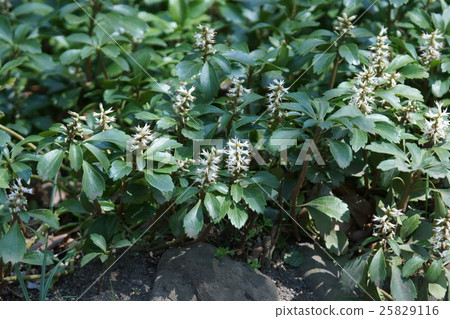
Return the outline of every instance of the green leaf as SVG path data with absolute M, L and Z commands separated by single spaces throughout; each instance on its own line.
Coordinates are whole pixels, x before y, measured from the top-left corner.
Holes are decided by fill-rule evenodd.
M 280 128 L 275 131 L 270 137 L 269 143 L 269 147 L 272 151 L 276 151 L 280 152 L 296 145 L 296 141 L 298 137 L 302 134 L 302 130 L 295 128 Z
M 396 96 L 392 90 L 378 90 L 374 92 L 376 96 L 386 101 L 391 105 L 396 108 L 400 109 L 401 107 L 400 99 Z
M 339 167 L 344 168 L 348 167 L 350 165 L 352 158 L 352 151 L 349 145 L 343 142 L 333 140 L 329 139 L 328 142 L 331 154 L 336 161 L 339 166 Z
M 182 61 L 176 65 L 176 74 L 180 79 L 181 80 L 187 80 L 200 73 L 202 69 L 202 65 L 200 62 L 188 60 L 189 61 Z
M 119 130 L 115 129 L 109 129 L 111 130 L 104 131 L 93 136 L 85 140 L 86 142 L 93 141 L 109 142 L 114 144 L 118 146 L 122 149 L 126 149 L 127 143 L 130 138 L 130 137 L 123 132 Z
M 430 294 L 438 300 L 443 300 L 447 291 L 447 279 L 445 273 L 446 272 L 441 272 L 441 273 L 438 278 L 435 282 L 430 282 L 428 285 L 428 290 Z
M 48 4 L 36 2 L 32 2 L 28 3 L 22 4 L 13 9 L 12 13 L 16 16 L 28 15 L 29 14 L 46 15 L 54 11 L 54 8 Z
M 400 135 L 396 127 L 393 125 L 389 123 L 385 122 L 377 122 L 375 127 L 374 129 L 375 133 L 379 135 L 385 139 L 392 142 L 393 143 L 398 143 L 400 140 Z
M 396 8 L 398 8 L 403 5 L 407 4 L 409 0 L 389 0 L 390 3 Z
M 210 216 L 213 221 L 216 222 L 220 220 L 221 219 L 220 215 L 220 211 L 221 207 L 220 203 L 216 198 L 215 196 L 210 193 L 206 193 L 204 200 L 204 205 Z
M 9 184 L 11 176 L 11 175 L 8 169 L 6 168 L 0 168 L 0 188 L 9 188 Z
M 342 222 L 348 221 L 350 216 L 347 204 L 340 199 L 336 197 L 332 196 L 322 196 L 307 203 L 303 205 L 309 210 L 313 209 L 325 215 L 335 219 Z
M 106 171 L 109 169 L 110 165 L 110 163 L 107 157 L 100 149 L 93 145 L 89 143 L 84 143 L 83 146 L 87 148 L 97 159 L 101 165 L 105 170 Z
M 112 58 L 116 58 L 120 53 L 120 50 L 118 46 L 114 44 L 110 44 L 112 45 L 107 45 L 101 48 L 101 51 L 107 56 Z
M 384 284 L 384 282 L 387 276 L 387 272 L 385 259 L 383 251 L 383 248 L 380 248 L 371 260 L 369 268 L 369 275 L 372 282 L 378 287 L 382 288 Z
M 224 56 L 216 53 L 216 54 L 212 56 L 212 60 L 227 74 L 231 72 L 231 68 L 230 63 Z
M 230 51 L 222 52 L 222 55 L 230 60 L 239 62 L 245 65 L 251 66 L 255 66 L 256 65 L 254 61 L 251 56 L 247 53 L 241 51 L 233 50 L 234 51 Z
M 200 77 L 200 83 L 202 88 L 202 92 L 210 99 L 216 96 L 219 89 L 219 84 L 218 80 L 217 75 L 211 64 L 209 62 L 205 62 L 202 69 Z
M 11 136 L 10 138 L 9 134 L 4 131 L 0 131 L 0 148 L 3 147 L 5 147 L 11 140 Z
M 241 200 L 243 195 L 243 191 L 242 187 L 238 184 L 233 184 L 231 187 L 231 195 L 235 203 L 237 203 Z
M 121 178 L 130 174 L 132 170 L 132 166 L 131 163 L 128 163 L 124 161 L 119 160 L 115 160 L 111 165 L 109 172 L 110 177 L 115 181 L 121 179 Z
M 261 188 L 257 187 L 258 188 L 252 187 L 248 187 L 244 189 L 243 190 L 243 198 L 246 203 L 249 207 L 249 208 L 258 213 L 263 213 L 265 209 L 266 205 L 266 201 L 263 194 L 263 190 Z
M 232 225 L 239 229 L 243 227 L 248 218 L 248 214 L 238 205 L 232 203 L 227 213 L 227 215 Z
M 292 252 L 286 253 L 283 258 L 284 262 L 289 265 L 293 267 L 300 267 L 304 260 L 304 255 L 300 252 L 296 250 L 295 250 Z
M 60 149 L 55 149 L 41 156 L 38 163 L 37 167 L 38 173 L 42 178 L 44 180 L 52 180 L 54 176 L 58 173 L 62 163 L 64 155 L 64 151 Z
M 3 261 L 5 263 L 11 262 L 13 264 L 17 263 L 23 258 L 26 251 L 26 245 L 25 238 L 17 222 L 13 224 L 13 225 L 2 239 L 0 239 L 0 257 Z
M 102 253 L 91 253 L 84 255 L 80 263 L 80 266 L 83 267 L 88 263 L 94 259 L 98 256 L 103 255 Z
M 94 244 L 96 246 L 102 250 L 105 254 L 107 251 L 107 246 L 105 238 L 101 235 L 97 234 L 92 234 L 91 233 L 90 238 Z
M 55 229 L 59 229 L 60 227 L 59 221 L 59 217 L 52 212 L 51 210 L 47 209 L 35 209 L 37 210 L 32 210 L 27 212 L 30 216 L 35 218 L 47 224 L 51 227 Z
M 433 95 L 438 98 L 442 97 L 445 94 L 449 92 L 450 85 L 450 81 L 447 79 L 446 81 L 438 80 L 433 83 L 431 87 Z
M 70 49 L 61 54 L 60 58 L 60 62 L 64 65 L 68 65 L 74 62 L 80 58 L 81 49 Z
M 183 220 L 183 225 L 187 236 L 193 238 L 200 232 L 203 226 L 204 222 L 203 216 L 202 205 L 201 206 L 202 201 L 200 199 L 195 206 L 187 213 Z
M 395 87 L 390 90 L 392 92 L 397 95 L 404 97 L 410 100 L 413 100 L 424 101 L 423 97 L 421 93 L 418 89 L 405 85 L 401 84 L 397 84 Z
M 367 265 L 367 262 L 372 253 L 371 251 L 368 252 L 354 259 L 347 262 L 344 268 L 344 270 L 340 279 L 340 282 L 344 291 L 353 291 L 361 282 L 365 274 L 365 270 Z
M 323 40 L 315 38 L 310 38 L 312 39 L 307 39 L 302 42 L 299 46 L 298 51 L 299 54 L 303 56 L 310 52 L 318 46 L 324 44 L 328 43 L 327 42 Z
M 438 279 L 443 270 L 443 263 L 442 259 L 437 259 L 435 260 L 434 260 L 428 269 L 425 275 L 426 279 L 430 282 L 436 282 Z
M 401 250 L 397 242 L 393 239 L 388 239 L 388 242 L 390 246 L 394 252 L 397 256 L 400 256 L 401 252 Z
M 341 57 L 345 58 L 346 61 L 350 64 L 357 65 L 360 63 L 358 55 L 358 46 L 354 43 L 350 43 L 348 44 L 344 44 L 339 46 L 339 53 Z
M 374 142 L 372 143 L 366 147 L 366 149 L 375 152 L 385 154 L 389 154 L 397 157 L 405 161 L 408 161 L 408 158 L 406 154 L 399 148 L 394 144 L 385 142 Z
M 105 189 L 105 182 L 103 178 L 90 164 L 83 160 L 82 168 L 83 166 L 82 189 L 85 194 L 86 194 L 89 199 L 93 200 L 102 195 Z
M 71 168 L 77 172 L 79 171 L 82 165 L 83 159 L 83 153 L 81 147 L 77 144 L 73 143 L 70 145 L 69 152 L 69 159 Z
M 186 2 L 186 0 L 169 0 L 169 5 L 168 9 L 171 16 L 174 21 L 176 21 L 179 25 L 183 26 L 186 19 L 188 15 L 188 10 L 189 8 Z
M 406 279 L 402 278 L 400 269 L 397 266 L 393 265 L 391 267 L 392 278 L 391 276 L 390 290 L 392 295 L 396 301 L 414 301 L 417 295 L 416 289 L 414 283 L 410 279 Z
M 403 240 L 404 239 L 415 231 L 420 224 L 420 218 L 419 214 L 416 214 L 409 217 L 405 220 L 403 222 L 400 231 L 400 236 Z
M 348 251 L 348 240 L 346 234 L 341 231 L 331 230 L 329 234 L 325 234 L 324 238 L 325 244 L 328 250 L 332 253 L 338 256 L 342 256 L 344 254 Z
M 429 77 L 429 73 L 428 73 L 426 68 L 418 64 L 409 64 L 407 65 L 401 69 L 401 73 L 405 78 L 410 79 L 416 79 L 427 78 Z
M 173 190 L 174 189 L 174 185 L 171 176 L 167 174 L 161 174 L 150 172 L 150 173 L 144 172 L 145 179 L 149 184 L 162 192 L 169 192 Z
M 22 162 L 14 161 L 11 165 L 12 170 L 22 179 L 28 182 L 32 174 L 31 168 L 29 166 Z
M 427 259 L 421 256 L 415 256 L 409 259 L 408 259 L 402 269 L 402 277 L 407 278 L 411 277 L 422 265 Z
M 0 40 L 3 40 L 9 43 L 12 43 L 12 31 L 10 23 L 10 19 L 9 19 L 5 16 L 1 15 L 0 18 Z
M 0 70 L 1 73 L 5 73 L 19 66 L 29 59 L 23 56 L 13 60 L 9 61 L 2 66 Z
M 315 74 L 319 74 L 319 75 L 330 69 L 332 65 L 336 55 L 336 53 L 321 53 L 315 55 L 312 63 L 313 67 L 313 71 Z
M 44 253 L 41 251 L 30 251 L 26 253 L 25 254 L 21 261 L 23 263 L 31 265 L 42 266 L 44 262 Z M 49 255 L 47 253 L 46 260 L 46 265 L 51 265 L 54 263 L 53 262 Z
M 413 58 L 408 55 L 397 55 L 391 62 L 386 69 L 385 72 L 390 73 L 405 66 L 410 64 L 415 61 Z
M 430 23 L 430 19 L 428 15 L 424 10 L 417 8 L 415 8 L 415 9 L 408 12 L 407 14 L 411 21 L 412 22 L 423 29 L 429 30 L 431 28 Z
M 368 134 L 360 129 L 354 128 L 352 134 L 352 136 L 350 140 L 350 143 L 354 152 L 357 152 L 359 149 L 364 148 L 367 143 L 368 139 Z

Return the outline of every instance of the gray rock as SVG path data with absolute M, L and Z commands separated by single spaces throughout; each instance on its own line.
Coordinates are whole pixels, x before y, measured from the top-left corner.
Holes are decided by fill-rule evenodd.
M 352 296 L 357 296 L 355 292 L 350 293 L 342 291 L 339 281 L 341 274 L 341 268 L 335 265 L 329 256 L 316 244 L 315 245 L 308 243 L 299 243 L 295 249 L 300 251 L 303 254 L 304 258 L 303 262 L 299 268 L 300 271 L 308 288 L 312 291 L 317 300 L 328 301 L 334 301 L 337 297 Z
M 159 261 L 156 279 L 150 296 L 150 300 L 194 300 L 217 301 L 279 300 L 277 288 L 272 280 L 257 270 L 253 271 L 248 264 L 231 259 L 228 255 L 220 259 L 213 257 L 217 249 L 213 246 L 202 242 L 185 248 L 177 248 L 166 251 Z

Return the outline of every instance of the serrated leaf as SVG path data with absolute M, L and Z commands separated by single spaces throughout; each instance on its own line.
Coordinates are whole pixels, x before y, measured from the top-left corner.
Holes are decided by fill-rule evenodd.
M 383 287 L 384 282 L 387 276 L 386 264 L 384 255 L 383 248 L 380 248 L 371 260 L 369 268 L 369 276 L 372 282 L 378 287 Z
M 109 129 L 111 130 L 104 131 L 95 135 L 94 135 L 84 141 L 87 141 L 85 142 L 94 141 L 108 142 L 118 146 L 122 149 L 125 149 L 127 145 L 127 141 L 131 138 L 123 132 L 119 130 L 115 129 Z
M 409 259 L 408 259 L 402 269 L 402 277 L 407 278 L 411 277 L 422 265 L 427 259 L 421 256 L 415 256 Z
M 247 221 L 248 217 L 247 213 L 238 205 L 232 203 L 227 213 L 227 215 L 232 225 L 238 229 L 242 228 L 245 224 L 246 220 Z
M 403 240 L 404 239 L 415 231 L 420 224 L 420 218 L 419 214 L 416 214 L 409 217 L 403 221 L 400 231 L 400 236 Z
M 174 189 L 174 185 L 171 176 L 167 174 L 150 173 L 144 172 L 145 179 L 149 184 L 162 192 L 169 192 L 173 190 Z
M 263 194 L 263 190 L 259 188 L 250 187 L 246 187 L 248 188 L 243 189 L 243 198 L 245 202 L 249 207 L 249 208 L 258 213 L 263 213 L 265 209 L 266 205 L 266 201 Z
M 109 172 L 110 177 L 115 181 L 121 179 L 121 178 L 130 174 L 132 170 L 132 166 L 131 163 L 128 163 L 124 161 L 119 160 L 115 160 L 111 165 Z
M 205 62 L 202 69 L 200 77 L 200 83 L 202 88 L 202 92 L 210 99 L 216 96 L 219 89 L 219 85 L 218 78 L 216 72 L 212 66 L 209 62 Z
M 321 213 L 333 218 L 339 221 L 344 222 L 349 220 L 349 214 L 348 205 L 340 199 L 336 197 L 332 196 L 323 196 L 309 202 L 303 205 L 308 209 L 312 208 L 321 212 Z
M 443 300 L 447 291 L 447 280 L 446 276 L 444 272 L 441 272 L 441 273 L 438 278 L 435 282 L 430 282 L 428 285 L 428 290 L 430 294 L 438 300 Z
M 82 165 L 83 159 L 83 153 L 81 147 L 77 144 L 73 143 L 70 145 L 69 152 L 69 160 L 71 168 L 77 172 L 79 171 Z
M 352 151 L 349 145 L 343 142 L 332 140 L 328 140 L 328 144 L 330 149 L 330 151 L 333 157 L 336 161 L 339 166 L 339 167 L 344 168 L 348 167 L 350 165 L 352 158 Z
M 345 58 L 346 61 L 350 64 L 357 65 L 360 63 L 358 55 L 358 46 L 354 43 L 350 43 L 348 44 L 344 44 L 339 46 L 339 53 L 341 57 Z
M 85 194 L 86 194 L 89 199 L 93 200 L 102 195 L 105 189 L 105 182 L 103 178 L 90 164 L 83 160 L 82 168 L 83 166 L 82 189 Z
M 242 187 L 238 184 L 233 184 L 231 187 L 231 195 L 235 203 L 237 203 L 241 200 L 243 195 L 243 191 Z
M 202 205 L 201 206 L 202 201 L 200 199 L 195 206 L 187 213 L 183 220 L 183 226 L 185 230 L 187 236 L 193 238 L 200 232 L 202 228 L 204 223 Z
M 204 205 L 210 216 L 213 221 L 216 222 L 220 220 L 220 211 L 221 207 L 220 203 L 216 198 L 215 196 L 210 193 L 206 193 L 204 200 Z
M 59 217 L 50 210 L 48 209 L 35 209 L 37 210 L 32 210 L 27 212 L 30 216 L 35 218 L 47 224 L 51 227 L 55 229 L 59 229 L 60 227 L 59 221 Z
M 107 251 L 107 246 L 105 238 L 102 235 L 98 234 L 92 234 L 91 233 L 90 238 L 94 244 L 96 246 L 102 250 L 102 251 L 106 253 Z
M 438 279 L 443 270 L 443 263 L 442 259 L 437 259 L 435 260 L 434 260 L 428 269 L 425 275 L 426 279 L 430 282 L 436 282 Z
M 41 156 L 38 163 L 37 167 L 38 173 L 42 178 L 44 180 L 52 180 L 53 178 L 58 172 L 61 166 L 64 155 L 64 151 L 60 149 L 56 149 L 49 152 Z
M 336 53 L 319 53 L 314 56 L 312 64 L 313 66 L 313 71 L 315 74 L 319 74 L 319 75 L 330 69 L 336 56 Z
M 406 279 L 402 278 L 400 269 L 397 266 L 393 265 L 391 267 L 391 281 L 390 286 L 391 294 L 396 301 L 412 301 L 416 299 L 417 293 L 414 283 L 410 279 Z
M 110 163 L 107 157 L 100 149 L 93 145 L 89 143 L 84 143 L 83 146 L 87 148 L 97 159 L 101 165 L 105 170 L 106 171 L 109 169 Z
M 23 258 L 26 251 L 26 245 L 25 238 L 17 222 L 16 222 L 0 240 L 0 257 L 3 261 L 5 263 L 11 262 L 13 264 L 17 263 Z

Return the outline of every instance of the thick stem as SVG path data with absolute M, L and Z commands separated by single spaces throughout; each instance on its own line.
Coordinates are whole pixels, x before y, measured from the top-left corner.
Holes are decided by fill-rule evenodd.
M 97 51 L 97 57 L 99 61 L 101 68 L 105 77 L 105 79 L 109 80 L 109 77 L 107 73 L 105 65 L 101 54 L 100 51 Z
M 128 181 L 124 182 L 123 181 L 122 185 L 120 197 L 120 201 L 118 210 L 118 214 L 122 222 L 125 222 L 124 208 L 123 197 L 128 185 Z
M 408 203 L 410 198 L 410 194 L 412 189 L 420 175 L 420 171 L 415 171 L 417 172 L 412 172 L 410 175 L 410 180 L 407 186 L 406 187 L 398 205 L 398 209 L 402 210 L 404 212 L 406 211 Z
M 340 63 L 338 55 L 337 54 L 334 61 L 334 65 L 332 73 L 331 80 L 330 78 L 329 90 L 333 89 L 334 87 L 335 82 L 338 70 L 339 63 Z
M 297 241 L 298 240 L 300 239 L 297 226 L 295 222 L 296 220 L 296 212 L 298 196 L 306 177 L 306 174 L 308 169 L 309 159 L 306 159 L 305 160 L 303 164 L 302 170 L 298 180 L 291 198 L 290 213 L 290 215 L 294 222 L 294 235 Z M 321 133 L 321 129 L 317 127 L 313 140 L 313 141 L 316 145 L 318 140 Z M 310 147 L 307 152 L 307 158 L 311 155 L 312 150 Z

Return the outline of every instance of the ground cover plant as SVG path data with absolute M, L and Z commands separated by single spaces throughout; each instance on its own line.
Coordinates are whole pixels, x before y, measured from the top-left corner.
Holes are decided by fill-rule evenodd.
M 25 2 L 4 0 L 0 4 L 0 289 L 19 282 L 27 299 L 26 281 L 42 278 L 40 298 L 44 300 L 54 278 L 69 276 L 75 262 L 82 266 L 99 257 L 106 271 L 118 257 L 115 251 L 135 246 L 151 251 L 208 240 L 218 246 L 217 257 L 230 254 L 249 263 L 252 268 L 269 267 L 275 254 L 282 254 L 288 264 L 296 265 L 301 257 L 289 252 L 289 242 L 316 240 L 343 268 L 342 285 L 349 293 L 355 289 L 363 300 L 450 300 L 450 243 L 449 140 L 450 6 L 445 1 L 417 0 L 299 0 L 247 1 L 201 0 L 85 1 L 54 0 Z M 252 253 L 259 240 L 265 248 L 256 256 Z M 65 239 L 62 245 L 52 245 L 56 237 Z

